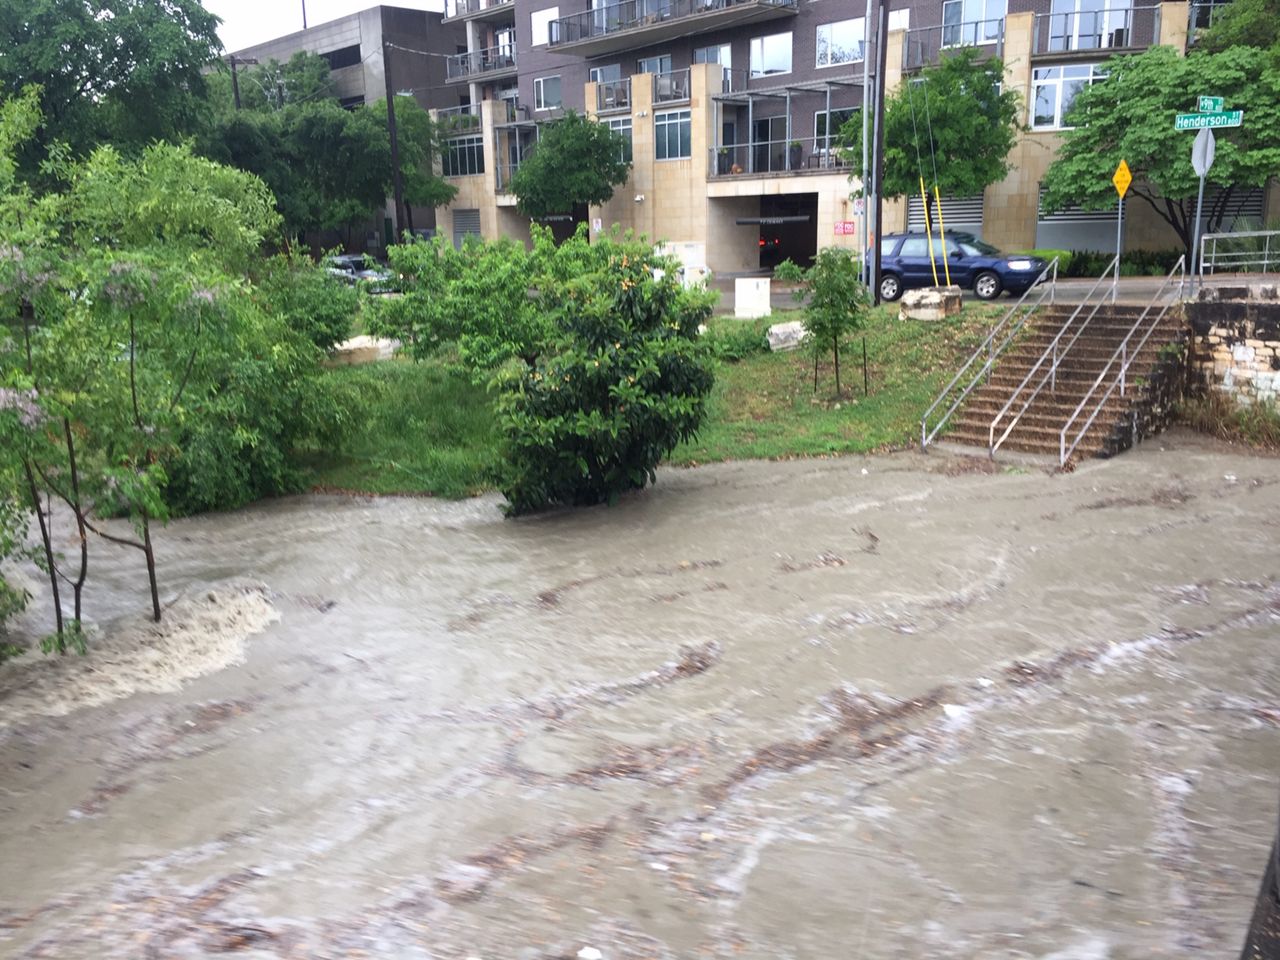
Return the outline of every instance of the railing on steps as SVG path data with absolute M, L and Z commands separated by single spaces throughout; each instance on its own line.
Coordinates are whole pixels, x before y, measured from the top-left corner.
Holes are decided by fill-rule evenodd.
M 1001 409 L 992 420 L 989 429 L 989 454 L 993 459 L 996 452 L 1005 441 L 1046 384 L 1055 390 L 1058 367 L 1110 295 L 1114 299 L 1114 288 L 1105 288 L 1101 299 L 1093 305 L 1087 316 L 1076 328 L 1074 334 L 1064 345 L 1063 340 L 1104 282 L 1109 279 L 1118 265 L 1118 255 L 1111 260 L 1085 296 Z M 1047 361 L 1048 367 L 997 440 L 995 430 Z
M 1129 369 L 1161 322 L 1174 302 L 1181 300 L 1187 280 L 1184 254 L 1175 265 L 1118 347 L 1064 425 L 1060 433 L 1060 466 L 1064 466 L 1118 387 L 1122 397 L 1126 393 Z M 1068 444 L 1068 434 L 1095 393 L 1100 390 L 1110 374 L 1110 383 L 1094 405 L 1087 419 Z M 1170 302 L 1164 302 L 1173 283 L 1176 275 L 1178 296 Z M 1158 304 L 1160 308 L 1153 318 L 1148 317 Z M 1145 326 L 1145 331 L 1135 344 L 1134 339 Z M 1113 375 L 1112 370 L 1118 362 L 1118 366 Z
M 1056 257 L 1042 271 L 1036 280 L 993 328 L 988 335 L 926 411 L 921 420 L 921 448 L 924 452 L 937 436 L 953 413 L 983 379 L 988 376 L 997 359 L 1010 344 L 1024 325 L 1029 316 L 1046 301 L 1053 304 L 1056 293 L 1058 261 Z M 985 355 L 986 360 L 930 430 L 929 418 L 958 385 L 970 367 Z M 1026 305 L 1027 298 L 1040 286 L 1039 296 L 1030 305 Z M 1003 336 L 997 346 L 996 339 Z

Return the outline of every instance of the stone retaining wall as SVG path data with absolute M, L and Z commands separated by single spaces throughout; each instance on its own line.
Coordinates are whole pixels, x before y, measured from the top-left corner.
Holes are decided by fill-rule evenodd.
M 1189 364 L 1192 376 L 1207 386 L 1227 391 L 1241 401 L 1276 403 L 1280 393 L 1280 285 L 1257 283 L 1247 285 L 1214 287 L 1201 290 L 1198 299 L 1185 305 L 1193 332 Z

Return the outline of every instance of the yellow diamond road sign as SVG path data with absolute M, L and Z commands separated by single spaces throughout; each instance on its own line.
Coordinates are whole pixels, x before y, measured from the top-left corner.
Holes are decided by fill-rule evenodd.
M 1124 196 L 1133 179 L 1126 162 L 1122 158 L 1113 176 L 1112 181 L 1121 200 Z

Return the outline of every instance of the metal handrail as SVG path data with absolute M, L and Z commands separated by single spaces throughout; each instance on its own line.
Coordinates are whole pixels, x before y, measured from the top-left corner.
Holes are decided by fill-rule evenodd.
M 1077 307 L 1004 405 L 991 422 L 989 429 L 989 454 L 992 458 L 1020 420 L 1023 415 L 1047 382 L 1052 382 L 1051 390 L 1056 386 L 1056 375 L 1059 364 L 1097 313 L 1105 301 L 1105 297 L 1095 305 L 1066 346 L 1059 352 L 1059 343 L 1104 280 L 1110 279 L 1113 269 L 1118 269 L 1118 253 L 1112 259 Z M 1048 358 L 1052 358 L 1050 369 L 1045 374 L 1001 435 L 999 440 L 995 440 L 995 431 L 998 424 L 1014 403 L 1035 374 Z
M 912 28 L 906 31 L 902 51 L 902 66 L 904 70 L 913 70 L 935 61 L 941 52 L 966 47 L 995 46 L 995 58 L 1002 58 L 1003 52 L 1005 22 L 1002 18 Z
M 1137 345 L 1130 349 L 1130 340 L 1140 328 L 1154 306 L 1165 296 L 1165 292 L 1176 273 L 1178 277 L 1178 295 L 1180 300 L 1186 284 L 1185 254 L 1183 255 L 1167 276 L 1077 406 L 1060 431 L 1060 466 L 1064 465 L 1088 431 L 1118 385 L 1121 397 L 1125 395 L 1128 370 L 1172 305 L 1167 303 L 1162 307 Z M 1086 404 L 1103 382 L 1116 360 L 1120 359 L 1120 368 L 1114 380 L 1095 405 L 1091 414 L 1068 447 L 1066 441 L 1068 430 L 1080 415 Z
M 467 52 L 446 57 L 446 80 L 455 79 L 476 74 L 512 69 L 516 68 L 516 49 L 513 43 L 500 46 Z
M 1280 267 L 1280 243 L 1274 255 L 1269 248 L 1273 239 L 1280 240 L 1280 231 L 1264 230 L 1206 234 L 1201 236 L 1197 262 L 1201 283 L 1206 272 L 1205 263 L 1210 260 L 1209 274 L 1215 273 L 1220 267 L 1226 268 L 1251 267 L 1261 265 L 1261 272 L 1268 273 L 1272 266 Z M 1246 250 L 1219 252 L 1218 243 L 1223 240 L 1255 239 L 1263 238 L 1263 249 L 1260 258 L 1256 250 Z M 1212 254 L 1206 254 L 1206 248 L 1212 242 Z
M 661 104 L 686 101 L 690 99 L 690 72 L 689 68 L 684 69 L 652 74 L 652 103 Z
M 922 416 L 921 423 L 921 451 L 925 451 L 954 412 L 990 371 L 995 362 L 1016 336 L 1032 313 L 1042 305 L 1047 293 L 1050 304 L 1055 300 L 1058 260 L 1056 256 L 1041 272 L 1034 282 L 1005 314 Z M 985 352 L 987 357 L 986 361 L 943 415 L 932 431 L 928 431 L 928 418 L 956 386 L 972 364 Z M 993 349 L 992 344 L 1014 315 L 1021 309 L 1030 293 L 1047 280 L 1050 285 L 1041 290 L 1038 298 L 1014 324 L 998 347 Z
M 1157 42 L 1160 32 L 1161 4 L 1140 6 L 1119 5 L 1093 10 L 1076 10 L 1068 12 L 1034 14 L 1032 52 L 1036 55 L 1087 50 L 1126 49 L 1149 46 Z M 1055 30 L 1055 24 L 1061 24 L 1060 30 Z M 1135 37 L 1140 28 L 1141 36 Z

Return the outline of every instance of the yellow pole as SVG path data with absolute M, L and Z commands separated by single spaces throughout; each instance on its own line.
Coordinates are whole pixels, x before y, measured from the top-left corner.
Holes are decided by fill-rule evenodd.
M 944 221 L 939 192 L 937 184 L 935 183 L 934 191 L 938 209 L 939 230 L 940 236 L 940 243 L 942 247 L 942 256 L 947 286 L 951 286 L 951 279 L 949 273 L 949 260 L 945 242 Z
M 934 282 L 934 287 L 938 286 L 938 278 L 934 253 L 932 231 L 929 216 L 927 194 L 923 178 L 921 175 L 920 180 L 920 189 L 925 219 L 928 242 L 929 255 Z

